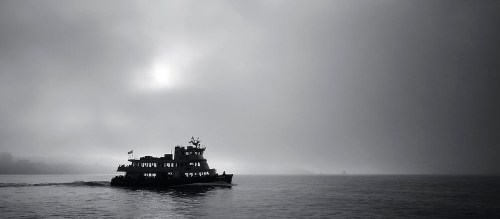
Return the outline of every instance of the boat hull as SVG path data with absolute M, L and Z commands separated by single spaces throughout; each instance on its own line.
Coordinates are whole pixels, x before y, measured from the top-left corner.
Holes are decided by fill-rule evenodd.
M 226 174 L 222 175 L 199 177 L 191 177 L 172 179 L 160 179 L 150 178 L 134 179 L 121 176 L 114 177 L 111 181 L 111 186 L 134 187 L 168 187 L 175 186 L 192 184 L 201 183 L 210 183 L 223 182 L 231 185 L 233 174 Z

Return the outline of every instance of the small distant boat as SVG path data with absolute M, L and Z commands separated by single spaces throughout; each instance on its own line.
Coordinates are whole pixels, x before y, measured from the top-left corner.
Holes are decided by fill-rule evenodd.
M 343 175 L 346 175 L 346 171 L 343 171 Z
M 132 157 L 127 160 L 132 163 L 128 165 L 120 165 L 117 170 L 119 172 L 125 172 L 125 175 L 116 176 L 111 181 L 111 186 L 142 187 L 166 187 L 193 184 L 207 183 L 206 184 L 222 182 L 231 185 L 233 174 L 226 174 L 225 171 L 220 176 L 215 169 L 210 169 L 206 159 L 202 156 L 206 148 L 200 145 L 200 140 L 192 137 L 189 146 L 176 146 L 173 154 L 166 154 L 162 157 L 145 156 L 138 159 Z M 131 154 L 133 150 L 128 153 Z

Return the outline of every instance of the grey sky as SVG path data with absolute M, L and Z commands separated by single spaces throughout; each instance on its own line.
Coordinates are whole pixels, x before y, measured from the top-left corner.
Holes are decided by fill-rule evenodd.
M 239 173 L 276 173 L 300 168 L 318 173 L 430 173 L 500 173 L 499 101 L 497 81 L 499 71 L 500 5 L 495 1 L 148 1 L 1 1 L 0 9 L 0 150 L 16 155 L 53 157 L 58 156 L 85 157 L 126 161 L 126 152 L 133 149 L 137 155 L 162 155 L 178 144 L 186 144 L 191 136 L 199 137 L 207 147 L 206 157 L 213 168 Z

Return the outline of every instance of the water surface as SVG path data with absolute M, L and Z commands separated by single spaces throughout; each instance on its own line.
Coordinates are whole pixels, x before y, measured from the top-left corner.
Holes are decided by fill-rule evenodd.
M 342 175 L 285 176 L 249 176 L 235 175 L 232 187 L 212 186 L 186 186 L 167 189 L 146 189 L 110 187 L 109 181 L 113 175 L 0 175 L 0 210 L 3 218 L 55 218 L 59 217 L 100 218 L 451 218 L 500 218 L 500 177 L 486 176 L 462 176 Z

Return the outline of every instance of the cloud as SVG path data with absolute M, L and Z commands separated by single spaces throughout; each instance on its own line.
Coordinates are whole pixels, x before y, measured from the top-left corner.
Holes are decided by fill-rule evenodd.
M 163 154 L 177 144 L 185 144 L 191 135 L 197 135 L 206 141 L 211 161 L 232 162 L 237 158 L 243 167 L 257 159 L 263 164 L 277 162 L 286 166 L 296 162 L 303 164 L 297 166 L 316 172 L 412 172 L 416 173 L 466 171 L 472 172 L 495 163 L 491 155 L 498 140 L 492 133 L 496 128 L 495 79 L 498 31 L 490 25 L 497 16 L 495 4 L 458 2 L 450 3 L 440 1 L 433 3 L 383 1 L 369 4 L 353 1 L 320 1 L 310 4 L 285 1 L 225 2 L 196 3 L 190 2 L 87 2 L 81 3 L 60 1 L 38 2 L 7 2 L 0 3 L 0 102 L 0 144 L 3 150 L 16 154 L 60 156 L 78 154 L 89 156 L 118 158 L 120 153 L 134 149 L 146 155 Z M 460 159 L 470 159 L 471 167 L 458 164 Z

